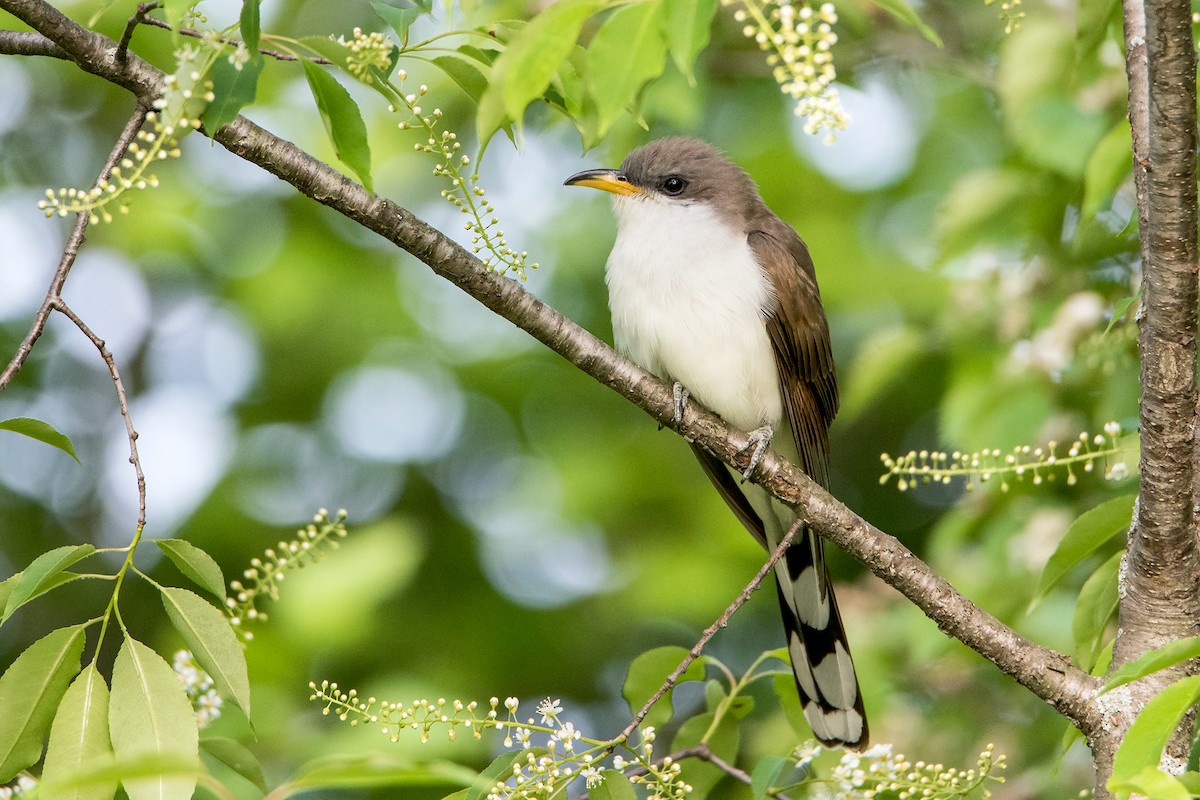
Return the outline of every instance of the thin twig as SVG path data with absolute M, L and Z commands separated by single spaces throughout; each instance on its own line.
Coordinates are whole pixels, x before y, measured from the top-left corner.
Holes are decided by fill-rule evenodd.
M 259 48 L 258 52 L 263 55 L 281 61 L 293 62 L 303 60 L 322 65 L 331 65 L 335 62 L 320 56 L 313 56 L 302 59 L 294 55 L 265 48 Z M 148 25 L 170 31 L 172 29 L 169 23 L 153 17 L 146 17 L 142 22 Z M 199 39 L 206 38 L 206 33 L 190 28 L 179 28 L 177 32 L 183 36 Z M 238 40 L 231 39 L 226 37 L 217 37 L 216 41 L 222 44 L 239 44 Z
M 145 526 L 146 490 L 145 478 L 141 465 L 136 443 L 138 438 L 128 407 L 126 392 L 114 358 L 103 340 L 59 297 L 54 300 L 54 309 L 63 314 L 75 324 L 96 347 L 107 366 L 116 391 L 121 416 L 125 424 L 130 447 L 129 461 L 135 469 L 138 495 L 138 511 L 137 530 L 141 531 Z
M 726 627 L 731 618 L 759 587 L 773 567 L 789 547 L 803 525 L 803 520 L 797 520 L 755 576 L 715 622 L 706 629 L 684 659 L 667 677 L 664 682 L 618 736 L 615 742 L 624 742 L 641 723 L 655 704 L 670 690 L 674 687 L 679 678 L 700 655 L 710 639 L 722 628 Z
M 117 47 L 116 58 L 118 63 L 125 64 L 127 57 L 128 47 L 131 41 L 134 31 L 138 25 L 144 23 L 148 18 L 148 13 L 159 7 L 159 3 L 155 0 L 151 2 L 145 2 L 139 3 L 136 13 L 129 18 Z
M 64 248 L 61 260 L 54 274 L 42 304 L 36 313 L 32 326 L 12 359 L 0 375 L 0 391 L 4 390 L 27 360 L 35 343 L 41 335 L 51 312 L 60 298 L 64 283 L 77 258 L 78 252 L 85 239 L 86 230 L 89 223 L 89 212 L 84 211 L 79 214 L 74 228 Z M 99 174 L 97 183 L 109 177 L 113 168 L 117 165 L 144 122 L 148 111 L 139 105 L 127 123 Z

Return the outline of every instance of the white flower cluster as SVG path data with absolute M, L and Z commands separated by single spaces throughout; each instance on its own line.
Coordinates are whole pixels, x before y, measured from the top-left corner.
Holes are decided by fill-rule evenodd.
M 1002 783 L 1003 777 L 992 774 L 994 770 L 1004 769 L 1005 755 L 994 756 L 994 746 L 989 744 L 979 757 L 974 768 L 964 770 L 921 761 L 911 762 L 903 755 L 893 753 L 891 744 L 879 744 L 862 753 L 844 752 L 826 780 L 812 779 L 813 797 L 831 800 L 867 800 L 884 795 L 902 800 L 919 800 L 925 798 L 965 798 L 977 793 L 984 798 L 990 797 L 990 791 L 985 785 L 989 780 Z M 810 741 L 792 753 L 798 767 L 810 766 L 823 749 Z
M 768 51 L 767 60 L 782 91 L 796 102 L 795 113 L 805 119 L 804 129 L 810 136 L 827 130 L 826 141 L 832 142 L 835 131 L 845 129 L 849 121 L 834 83 L 836 76 L 831 49 L 839 39 L 833 28 L 838 19 L 834 4 L 826 2 L 816 9 L 806 2 L 796 4 L 789 0 L 721 0 L 727 5 L 736 4 L 740 6 L 735 12 L 735 20 L 743 24 L 743 33 L 754 40 L 762 50 Z
M 174 654 L 172 667 L 182 684 L 195 712 L 198 727 L 203 728 L 220 717 L 223 702 L 216 690 L 211 676 L 195 662 L 193 655 L 190 651 L 180 650 Z

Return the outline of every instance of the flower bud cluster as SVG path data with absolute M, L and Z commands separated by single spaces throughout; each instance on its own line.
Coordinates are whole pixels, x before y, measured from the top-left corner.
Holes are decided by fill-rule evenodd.
M 245 641 L 250 641 L 254 635 L 243 627 L 247 622 L 265 620 L 267 615 L 256 607 L 257 598 L 264 596 L 278 601 L 280 584 L 285 578 L 287 572 L 319 561 L 327 550 L 338 549 L 340 539 L 348 535 L 344 522 L 348 513 L 343 509 L 337 511 L 335 518 L 331 520 L 327 509 L 320 509 L 311 523 L 297 531 L 296 538 L 278 543 L 275 548 L 268 548 L 262 558 L 254 557 L 240 580 L 230 581 L 231 594 L 226 598 L 225 607 L 231 623 Z
M 468 217 L 463 227 L 471 234 L 471 247 L 474 254 L 483 255 L 487 270 L 505 274 L 511 269 L 521 281 L 526 278 L 526 269 L 537 269 L 537 263 L 530 263 L 528 251 L 517 251 L 509 245 L 503 230 L 499 229 L 499 220 L 494 206 L 486 197 L 486 192 L 478 183 L 478 172 L 472 169 L 471 157 L 461 152 L 462 146 L 453 130 L 438 130 L 443 113 L 438 107 L 426 114 L 421 104 L 429 88 L 421 84 L 415 93 L 397 92 L 401 107 L 409 112 L 409 117 L 397 123 L 400 130 L 419 129 L 427 138 L 413 145 L 414 151 L 427 153 L 436 159 L 433 175 L 448 180 L 450 187 L 441 191 L 440 195 Z M 404 70 L 399 70 L 395 76 L 402 84 L 408 77 Z M 394 103 L 390 110 L 394 112 L 400 110 Z
M 1056 480 L 1061 470 L 1066 470 L 1066 485 L 1076 485 L 1078 478 L 1075 471 L 1078 467 L 1085 473 L 1092 473 L 1098 463 L 1106 467 L 1105 476 L 1108 480 L 1121 480 L 1129 476 L 1129 468 L 1125 461 L 1126 447 L 1120 443 L 1121 429 L 1119 423 L 1112 421 L 1104 425 L 1104 434 L 1091 435 L 1084 431 L 1067 446 L 1065 455 L 1059 453 L 1060 444 L 1051 440 L 1045 448 L 1019 444 L 1006 454 L 998 449 L 985 449 L 975 452 L 911 451 L 906 455 L 895 458 L 884 452 L 880 457 L 886 470 L 879 482 L 884 485 L 895 475 L 900 491 L 931 483 L 950 484 L 954 478 L 965 477 L 967 491 L 973 490 L 976 482 L 987 483 L 994 478 L 999 480 L 1001 491 L 1010 490 L 1010 480 L 1023 481 L 1028 477 L 1034 486 Z
M 32 776 L 27 773 L 21 772 L 12 783 L 8 785 L 0 786 L 0 800 L 10 800 L 13 798 L 19 798 L 26 795 L 33 796 L 38 786 L 38 781 Z
M 1005 22 L 1005 33 L 1010 34 L 1020 29 L 1021 21 L 1026 15 L 1025 11 L 1021 7 L 1022 0 L 1000 0 L 1000 9 L 999 18 Z M 985 0 L 985 5 L 989 6 L 994 4 L 997 0 Z
M 364 33 L 362 29 L 355 27 L 351 41 L 347 41 L 343 38 L 338 39 L 350 52 L 347 58 L 347 69 L 353 77 L 363 81 L 369 81 L 373 70 L 377 70 L 386 75 L 392 65 L 392 56 L 395 46 L 385 34 L 378 32 Z
M 816 8 L 806 2 L 794 3 L 790 0 L 721 0 L 726 5 L 738 5 L 733 17 L 743 25 L 743 34 L 757 42 L 760 49 L 767 52 L 767 61 L 782 92 L 795 100 L 795 113 L 805 120 L 804 129 L 810 136 L 827 130 L 826 141 L 832 142 L 835 131 L 844 129 L 849 121 L 834 83 L 836 76 L 831 48 L 839 39 L 833 28 L 837 21 L 836 9 L 832 3 L 826 2 Z

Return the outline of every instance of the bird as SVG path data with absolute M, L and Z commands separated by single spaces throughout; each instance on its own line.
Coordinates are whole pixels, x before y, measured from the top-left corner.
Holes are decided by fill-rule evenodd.
M 570 176 L 563 183 L 611 192 L 618 231 L 604 269 L 616 349 L 673 386 L 677 424 L 687 403 L 694 400 L 749 434 L 750 466 L 741 474 L 695 444 L 690 445 L 701 467 L 739 521 L 768 552 L 776 548 L 796 520 L 796 512 L 748 479 L 773 440 L 778 451 L 824 487 L 829 485 L 829 432 L 839 401 L 829 330 L 811 257 L 801 237 L 765 205 L 752 178 L 712 144 L 688 136 L 656 139 L 630 152 L 618 169 L 589 169 Z M 823 744 L 862 751 L 868 744 L 868 726 L 855 669 L 824 558 L 822 540 L 805 526 L 774 568 L 789 656 L 804 714 L 815 737 Z

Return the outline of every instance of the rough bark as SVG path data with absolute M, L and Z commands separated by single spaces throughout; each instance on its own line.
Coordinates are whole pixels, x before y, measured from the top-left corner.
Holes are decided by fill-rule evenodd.
M 1196 94 L 1196 56 L 1192 38 L 1190 4 L 1184 0 L 1123 0 L 1129 90 L 1129 105 L 1143 272 L 1139 338 L 1141 357 L 1141 492 L 1129 536 L 1122 576 L 1118 634 L 1114 649 L 1114 668 L 1170 641 L 1200 632 L 1200 569 L 1195 522 L 1196 448 L 1194 429 L 1197 410 L 1196 363 L 1197 291 Z M 1195 664 L 1184 664 L 1133 684 L 1127 692 L 1100 699 L 1102 725 L 1091 742 L 1098 767 L 1097 796 L 1102 796 L 1114 751 L 1145 702 L 1174 680 L 1196 671 Z M 1166 764 L 1183 767 L 1190 742 L 1190 718 L 1168 747 Z

